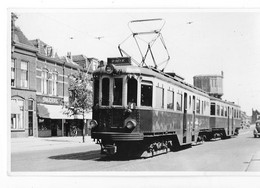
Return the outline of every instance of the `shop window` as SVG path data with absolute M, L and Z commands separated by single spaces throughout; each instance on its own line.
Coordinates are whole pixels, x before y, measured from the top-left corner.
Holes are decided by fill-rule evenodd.
M 28 62 L 22 61 L 21 62 L 21 87 L 26 88 L 28 88 Z
M 127 87 L 127 104 L 131 103 L 135 103 L 136 105 L 137 101 L 137 80 L 133 78 L 129 79 L 128 78 Z
M 122 105 L 122 89 L 123 79 L 121 78 L 115 78 L 114 80 L 113 95 L 113 105 Z
M 141 86 L 141 106 L 152 106 L 152 98 L 153 94 L 152 96 L 153 88 L 152 83 L 148 82 L 146 83 L 142 83 Z
M 15 59 L 12 59 L 11 64 L 11 87 L 15 87 L 15 78 L 16 74 L 15 67 Z
M 109 78 L 103 78 L 102 83 L 102 105 L 104 105 L 108 106 L 109 104 L 109 90 L 110 82 Z
M 160 87 L 156 87 L 156 107 L 159 108 L 164 108 L 164 89 Z
M 215 103 L 211 103 L 211 108 L 210 115 L 215 115 L 215 106 L 216 108 Z
M 24 129 L 24 101 L 20 99 L 12 99 L 12 103 L 14 103 L 16 107 L 17 106 L 18 109 L 19 110 L 14 113 L 12 111 L 11 116 L 11 129 L 13 130 L 17 130 Z
M 176 107 L 178 111 L 182 111 L 182 94 L 180 93 L 177 94 L 177 98 L 176 101 L 177 99 L 176 103 Z
M 167 108 L 170 109 L 174 109 L 174 92 L 169 90 L 167 92 Z

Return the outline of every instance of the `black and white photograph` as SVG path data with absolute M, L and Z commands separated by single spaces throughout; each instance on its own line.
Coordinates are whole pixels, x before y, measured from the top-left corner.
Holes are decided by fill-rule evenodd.
M 259 82 L 260 60 L 260 9 L 181 9 L 167 8 L 163 9 L 125 8 L 7 8 L 7 99 L 7 174 L 12 177 L 35 176 L 44 177 L 49 176 L 82 177 L 99 177 L 99 181 L 106 181 L 100 177 L 118 177 L 116 181 L 120 181 L 120 177 L 173 177 L 192 177 L 194 182 L 199 181 L 193 177 L 209 178 L 202 186 L 211 186 L 210 177 L 236 177 L 236 185 L 241 177 L 260 178 L 260 93 Z

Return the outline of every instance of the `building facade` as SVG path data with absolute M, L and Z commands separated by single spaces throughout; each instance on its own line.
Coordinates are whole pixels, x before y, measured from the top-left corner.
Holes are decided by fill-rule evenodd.
M 68 110 L 64 106 L 69 103 L 69 76 L 79 71 L 87 72 L 91 69 L 90 73 L 94 70 L 92 67 L 96 62 L 89 61 L 84 55 L 79 55 L 76 57 L 84 57 L 86 65 L 84 66 L 80 63 L 75 63 L 70 53 L 63 57 L 59 57 L 51 46 L 38 39 L 32 40 L 28 40 L 21 30 L 13 25 L 12 29 L 11 72 L 11 137 L 24 137 L 33 136 L 38 137 L 61 136 L 69 136 L 71 126 L 76 126 L 78 129 L 78 135 L 82 135 L 83 123 L 83 118 L 79 115 L 73 116 L 68 114 Z M 85 115 L 85 119 L 92 119 L 92 113 L 91 113 Z
M 223 95 L 223 72 L 221 72 L 221 75 L 204 75 L 194 76 L 193 79 L 193 84 L 194 86 L 199 88 L 205 91 L 211 95 L 217 98 L 221 98 Z
M 11 137 L 18 137 L 37 136 L 36 126 L 37 122 L 36 117 L 36 82 L 35 78 L 36 74 L 36 55 L 37 51 L 34 47 L 28 40 L 23 33 L 19 28 L 15 27 L 13 30 L 12 34 L 11 63 Z

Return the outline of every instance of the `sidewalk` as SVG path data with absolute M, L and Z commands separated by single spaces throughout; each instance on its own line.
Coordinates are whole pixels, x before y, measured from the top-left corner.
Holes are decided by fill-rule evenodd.
M 77 146 L 88 145 L 95 145 L 95 143 L 91 137 L 89 136 L 85 136 L 85 141 L 83 144 L 83 140 L 81 135 L 76 137 L 51 137 L 41 138 L 37 137 L 19 138 L 11 138 L 11 153 L 17 152 L 34 151 L 38 150 L 55 149 L 60 148 Z
M 253 156 L 251 160 L 247 169 L 247 171 L 252 172 L 259 172 L 260 170 L 260 152 L 256 152 Z

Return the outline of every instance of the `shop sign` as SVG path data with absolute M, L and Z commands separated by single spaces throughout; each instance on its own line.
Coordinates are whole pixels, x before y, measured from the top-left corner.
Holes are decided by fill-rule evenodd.
M 58 105 L 62 104 L 62 100 L 61 98 L 53 97 L 41 96 L 37 96 L 37 101 L 38 103 L 49 104 L 53 104 Z

